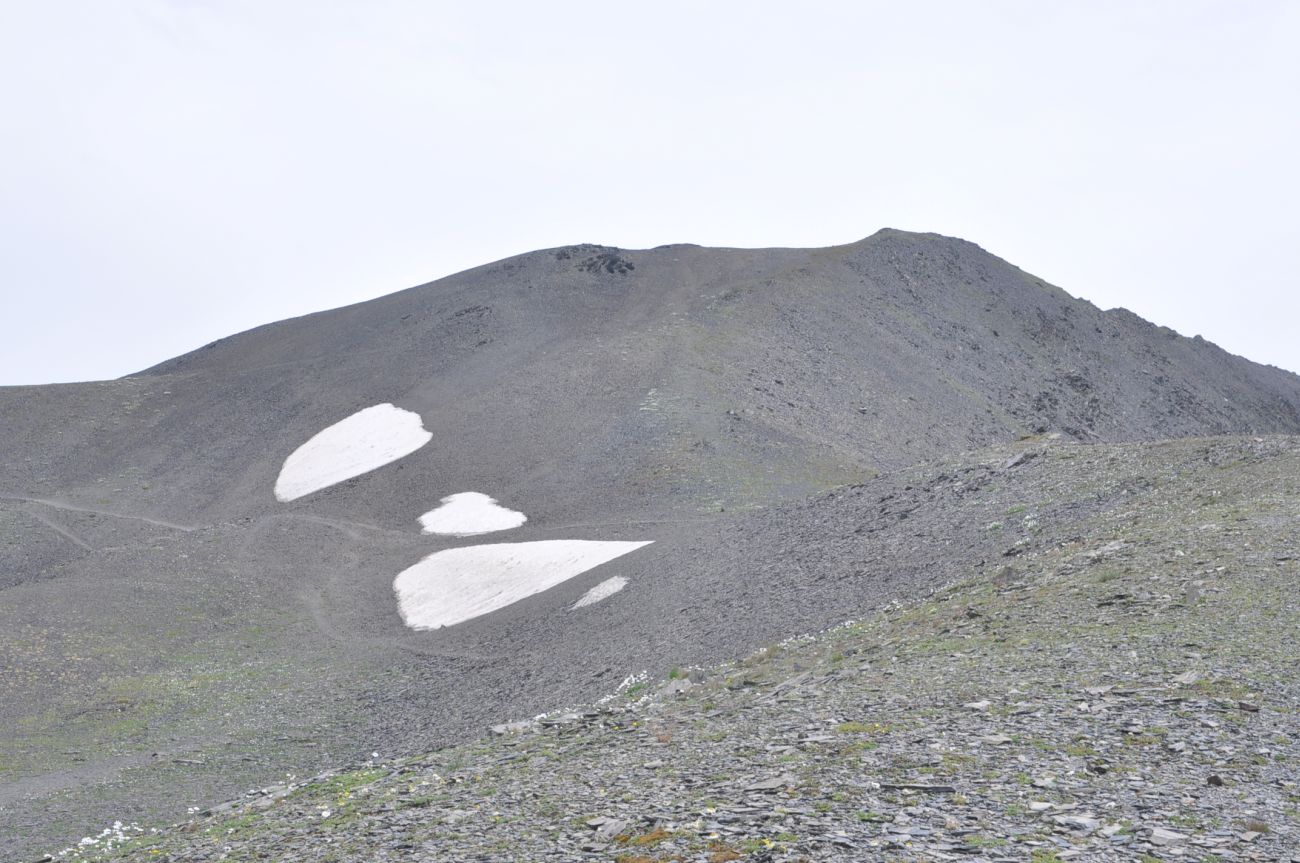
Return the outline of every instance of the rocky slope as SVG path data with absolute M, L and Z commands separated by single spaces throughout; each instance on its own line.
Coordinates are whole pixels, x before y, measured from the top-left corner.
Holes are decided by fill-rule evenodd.
M 1296 578 L 1300 528 L 1300 439 L 1228 439 L 1127 446 L 1028 445 L 1036 469 L 1001 470 L 1016 450 L 977 453 L 909 474 L 915 484 L 940 475 L 996 478 L 968 489 L 960 511 L 1000 538 L 1003 555 L 924 597 L 887 605 L 815 637 L 782 641 L 728 666 L 664 669 L 601 704 L 504 726 L 477 742 L 401 759 L 380 753 L 349 769 L 257 789 L 171 828 L 123 824 L 63 855 L 68 860 L 500 860 L 708 861 L 895 860 L 1039 861 L 1300 860 L 1300 791 L 1294 767 L 1300 751 Z

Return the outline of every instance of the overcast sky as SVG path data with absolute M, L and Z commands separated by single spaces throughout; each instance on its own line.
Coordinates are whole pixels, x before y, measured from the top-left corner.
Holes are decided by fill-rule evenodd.
M 0 3 L 0 384 L 118 377 L 254 325 L 377 296 L 520 252 L 583 241 L 637 248 L 675 242 L 733 246 L 819 246 L 850 242 L 886 226 L 960 236 L 1104 308 L 1119 306 L 1254 359 L 1300 371 L 1300 158 L 1300 2 L 820 2 L 490 3 L 151 0 L 10 2 Z

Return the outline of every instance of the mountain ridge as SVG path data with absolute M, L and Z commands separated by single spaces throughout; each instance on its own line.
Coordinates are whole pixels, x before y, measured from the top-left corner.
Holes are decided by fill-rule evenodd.
M 81 388 L 108 388 L 100 401 L 148 402 L 155 450 L 182 466 L 190 456 L 174 443 L 216 433 L 232 444 L 256 437 L 272 448 L 254 465 L 228 459 L 205 485 L 212 512 L 193 511 L 193 519 L 233 517 L 241 507 L 221 502 L 220 485 L 243 475 L 238 496 L 248 501 L 274 462 L 316 430 L 367 404 L 407 401 L 420 412 L 461 411 L 492 417 L 495 402 L 520 403 L 540 439 L 585 436 L 604 458 L 563 453 L 600 486 L 632 481 L 645 486 L 648 505 L 667 497 L 689 507 L 760 505 L 952 451 L 1054 429 L 1080 440 L 1128 440 L 1186 435 L 1300 431 L 1300 377 L 1235 358 L 1210 343 L 1168 334 L 1127 314 L 1100 311 L 966 242 L 888 230 L 855 243 L 826 249 L 716 250 L 700 247 L 629 251 L 583 245 L 531 252 L 370 301 L 255 328 L 155 366 L 147 374 Z M 483 433 L 442 420 L 451 460 L 487 464 L 455 443 Z M 68 426 L 123 411 L 79 404 L 73 387 Z M 575 428 L 573 413 L 556 407 L 579 402 L 597 424 Z M 101 454 L 123 448 L 107 428 L 95 445 Z M 498 451 L 527 445 L 528 434 L 491 441 Z M 190 487 L 167 505 L 190 507 L 199 491 Z M 188 466 L 163 484 L 184 487 Z M 6 414 L 41 414 L 19 403 Z M 642 455 L 610 475 L 630 451 Z M 13 403 L 15 391 L 3 390 L 0 404 Z M 85 481 L 63 476 L 63 488 Z M 620 273 L 614 259 L 634 265 Z

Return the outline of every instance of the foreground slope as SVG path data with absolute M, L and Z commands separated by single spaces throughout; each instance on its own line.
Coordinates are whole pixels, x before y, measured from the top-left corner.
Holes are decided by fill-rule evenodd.
M 635 671 L 717 661 L 997 564 L 1008 549 L 970 496 L 1012 474 L 1068 464 L 1042 460 L 909 476 L 905 467 L 947 453 L 1043 433 L 1088 442 L 1227 432 L 1299 432 L 1300 380 L 1117 312 L 1099 312 L 963 241 L 886 231 L 853 245 L 819 250 L 724 250 L 677 246 L 637 252 L 585 246 L 531 253 L 371 302 L 252 330 L 120 381 L 0 390 L 0 437 L 6 444 L 0 522 L 0 854 L 83 833 L 86 824 L 121 817 L 169 817 L 276 776 L 334 765 L 372 752 L 411 752 L 470 737 L 497 721 L 599 697 Z M 394 594 L 396 579 L 435 553 L 460 554 L 472 545 L 582 543 L 626 552 L 568 580 L 472 619 L 423 632 Z M 325 430 L 366 426 L 376 417 L 405 423 L 402 440 L 367 449 L 402 457 L 317 491 L 318 474 L 286 480 L 282 468 Z M 1055 481 L 1065 521 L 1127 507 L 1126 491 L 1069 471 Z M 493 499 L 503 531 L 483 537 L 423 533 L 442 502 Z
M 979 521 L 1004 552 L 923 598 L 890 604 L 814 638 L 784 641 L 729 666 L 674 671 L 649 699 L 642 683 L 612 701 L 501 729 L 504 735 L 408 758 L 378 757 L 309 781 L 266 786 L 161 833 L 152 825 L 121 825 L 70 855 L 72 860 L 607 860 L 630 861 L 965 860 L 976 861 L 1291 860 L 1300 841 L 1300 790 L 1293 767 L 1300 751 L 1295 548 L 1300 547 L 1300 440 L 1272 438 L 1195 440 L 1150 445 L 1028 448 L 1041 454 L 1025 467 L 1002 471 L 1010 451 L 984 452 L 908 473 L 914 487 L 930 486 L 942 475 L 967 487 L 958 501 L 936 497 L 915 511 L 920 520 L 937 508 L 951 525 Z M 837 498 L 830 509 L 854 508 L 853 497 L 880 498 L 870 487 Z

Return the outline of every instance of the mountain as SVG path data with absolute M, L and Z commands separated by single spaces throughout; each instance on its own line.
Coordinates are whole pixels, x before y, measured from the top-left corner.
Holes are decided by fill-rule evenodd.
M 946 548 L 949 571 L 968 574 L 924 596 L 892 602 L 830 630 L 770 644 L 729 664 L 661 670 L 598 703 L 497 727 L 491 736 L 406 756 L 375 752 L 345 767 L 263 785 L 161 829 L 125 823 L 97 833 L 64 858 L 77 863 L 131 860 L 359 860 L 614 861 L 622 863 L 890 860 L 1034 861 L 1293 860 L 1300 838 L 1294 765 L 1300 754 L 1300 685 L 1295 678 L 1296 548 L 1300 543 L 1300 438 L 1229 437 L 1132 444 L 1023 443 L 976 452 L 907 470 L 913 487 L 944 488 L 913 510 L 925 533 L 977 524 L 1003 550 L 997 567 L 979 567 L 964 536 Z M 881 489 L 847 489 L 832 507 L 873 511 Z
M 0 723 L 0 853 L 76 837 L 101 820 L 178 815 L 279 775 L 470 739 L 495 723 L 601 697 L 634 673 L 722 661 L 975 573 L 999 571 L 1015 555 L 969 502 L 982 488 L 1000 485 L 1049 447 L 1195 436 L 1300 433 L 1300 379 L 1150 324 L 1123 310 L 1101 311 L 961 240 L 887 230 L 851 245 L 822 249 L 735 250 L 680 245 L 640 251 L 585 245 L 533 252 L 368 302 L 256 328 L 117 381 L 0 389 L 0 436 L 7 454 L 0 482 Z M 1002 463 L 916 473 L 917 465 L 1019 441 Z M 1059 490 L 1080 517 L 1133 491 L 1077 483 Z

